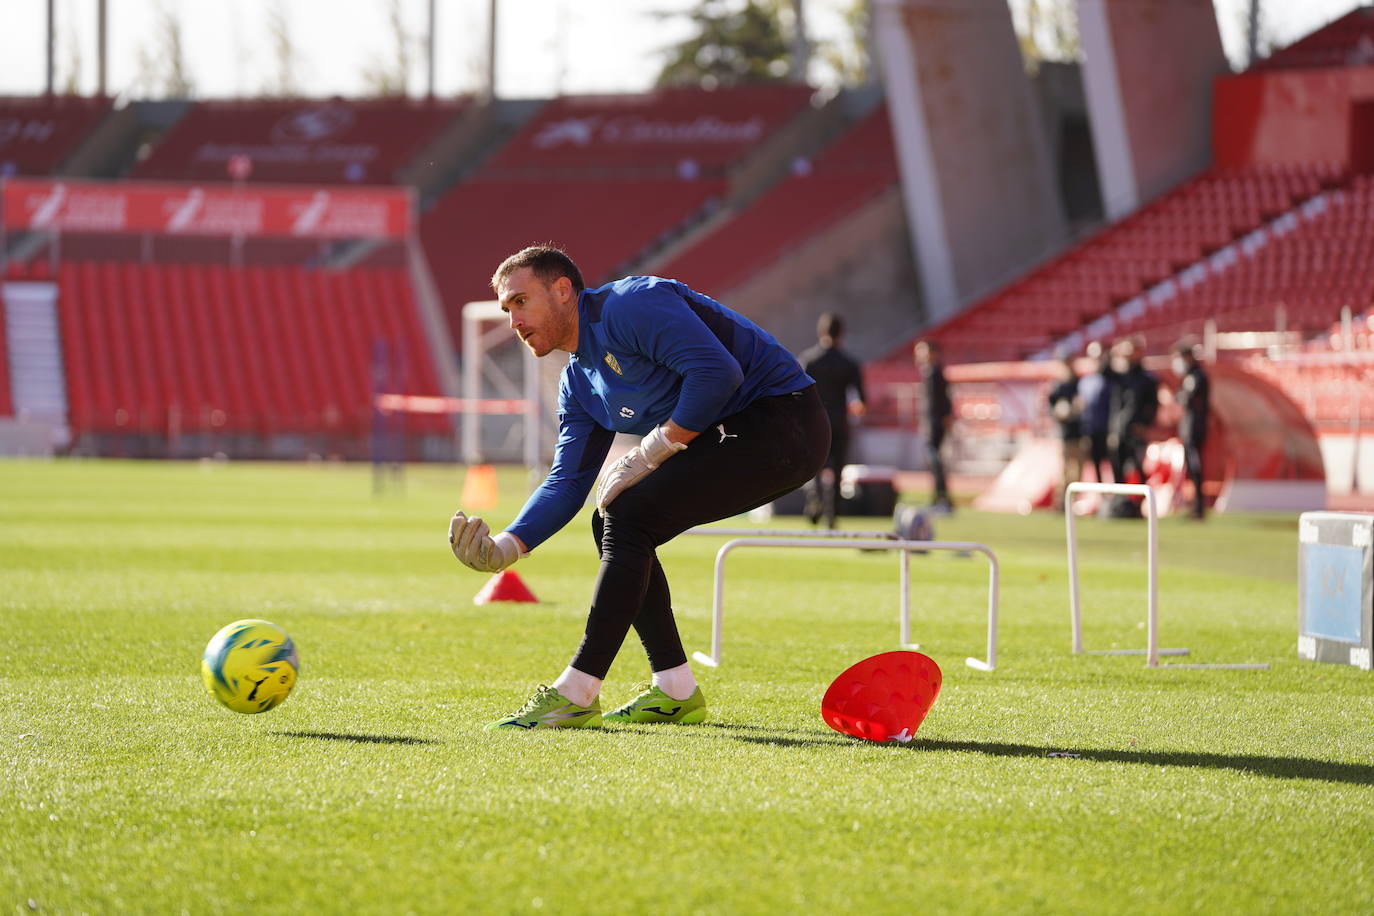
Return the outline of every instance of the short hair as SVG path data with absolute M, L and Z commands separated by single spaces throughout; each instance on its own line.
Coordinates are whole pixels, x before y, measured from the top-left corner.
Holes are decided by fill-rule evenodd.
M 1197 348 L 1195 342 L 1188 338 L 1184 338 L 1176 342 L 1171 349 L 1174 354 L 1185 356 L 1193 359 L 1197 359 Z
M 546 285 L 550 285 L 561 277 L 568 277 L 576 293 L 586 288 L 580 270 L 567 253 L 555 246 L 528 246 L 506 258 L 499 266 L 491 278 L 490 285 L 495 292 L 500 283 L 516 270 L 527 267 Z
M 843 335 L 844 325 L 842 318 L 834 313 L 826 312 L 821 315 L 818 320 L 817 331 L 819 336 L 837 340 Z

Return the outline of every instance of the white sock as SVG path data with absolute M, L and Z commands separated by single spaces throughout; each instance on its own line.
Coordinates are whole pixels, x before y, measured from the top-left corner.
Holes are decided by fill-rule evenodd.
M 664 693 L 674 700 L 686 700 L 695 692 L 697 685 L 689 664 L 685 662 L 677 667 L 653 673 L 652 682 Z
M 590 706 L 598 697 L 602 683 L 602 679 L 596 678 L 570 666 L 551 684 L 563 697 L 580 706 Z

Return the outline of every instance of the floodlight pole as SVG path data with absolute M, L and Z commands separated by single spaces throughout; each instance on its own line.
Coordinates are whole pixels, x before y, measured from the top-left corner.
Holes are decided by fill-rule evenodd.
M 46 9 L 47 16 L 46 23 L 46 61 L 45 90 L 47 95 L 52 96 L 55 90 L 55 34 L 56 30 L 55 15 L 55 0 L 47 0 Z
M 794 31 L 792 45 L 792 75 L 794 82 L 806 84 L 809 55 L 809 51 L 805 17 L 805 0 L 792 0 L 794 16 Z
M 487 100 L 494 101 L 497 97 L 497 41 L 498 19 L 498 0 L 489 0 L 488 9 L 487 62 L 485 93 Z
M 435 49 L 436 45 L 435 33 L 436 29 L 436 0 L 428 0 L 427 7 L 427 29 L 426 40 L 427 62 L 427 98 L 433 100 L 435 96 L 436 80 L 435 81 L 436 65 Z
M 97 96 L 103 98 L 107 96 L 108 50 L 108 0 L 97 0 Z

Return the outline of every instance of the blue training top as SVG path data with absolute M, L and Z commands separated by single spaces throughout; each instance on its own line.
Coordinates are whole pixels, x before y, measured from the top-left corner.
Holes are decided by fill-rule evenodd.
M 675 280 L 637 275 L 580 293 L 578 346 L 561 375 L 558 410 L 560 427 L 552 468 L 509 529 L 531 550 L 565 526 L 583 506 L 617 432 L 644 435 L 670 418 L 686 429 L 701 432 L 760 398 L 790 393 L 814 384 L 795 358 L 768 333 L 747 318 Z

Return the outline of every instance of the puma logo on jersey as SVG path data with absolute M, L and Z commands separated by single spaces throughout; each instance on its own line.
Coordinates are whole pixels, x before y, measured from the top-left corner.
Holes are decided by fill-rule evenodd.
M 721 437 L 719 441 L 722 443 L 728 438 L 738 438 L 738 434 L 731 434 L 727 433 L 723 424 L 718 424 L 717 428 Z
M 604 360 L 609 367 L 618 375 L 623 375 L 623 372 L 616 358 L 608 351 L 604 356 Z

